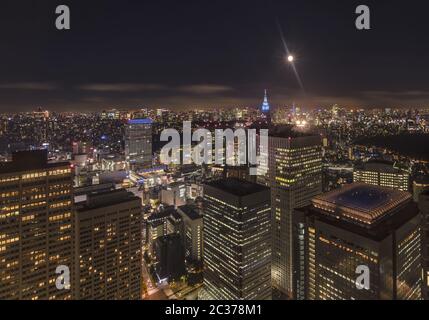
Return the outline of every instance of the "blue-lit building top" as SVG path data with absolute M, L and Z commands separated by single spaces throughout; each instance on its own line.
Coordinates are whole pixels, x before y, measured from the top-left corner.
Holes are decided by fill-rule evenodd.
M 267 91 L 268 90 L 265 90 L 264 97 L 264 99 L 261 107 L 261 111 L 265 113 L 269 113 L 270 111 L 270 106 L 268 102 Z
M 148 118 L 146 119 L 132 119 L 128 121 L 128 124 L 134 125 L 145 124 L 151 124 L 154 122 L 150 119 Z

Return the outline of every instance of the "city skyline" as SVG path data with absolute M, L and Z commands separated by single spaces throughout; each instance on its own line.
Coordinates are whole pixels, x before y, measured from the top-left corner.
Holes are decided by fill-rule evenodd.
M 426 13 L 429 5 L 412 1 L 405 4 L 391 0 L 341 1 L 328 0 L 184 1 L 93 0 L 84 2 L 51 0 L 6 0 L 0 6 L 0 35 L 4 49 L 0 51 L 0 270 L 0 300 L 140 300 L 144 310 L 153 308 L 150 300 L 164 300 L 157 306 L 158 316 L 261 316 L 285 306 L 292 300 L 429 300 L 429 147 L 429 105 Z
M 429 96 L 425 71 L 427 67 L 424 15 L 427 5 L 417 1 L 405 6 L 386 1 L 367 1 L 371 14 L 371 30 L 358 31 L 355 27 L 355 1 L 340 4 L 334 1 L 306 1 L 298 3 L 271 1 L 204 4 L 192 1 L 180 4 L 170 1 L 158 3 L 128 1 L 118 9 L 114 1 L 104 1 L 92 6 L 79 3 L 69 3 L 71 14 L 71 29 L 64 31 L 55 30 L 55 13 L 56 1 L 34 2 L 7 1 L 1 15 L 0 32 L 9 49 L 0 52 L 0 59 L 6 62 L 0 69 L 0 108 L 4 111 L 30 111 L 40 107 L 56 111 L 70 111 L 101 110 L 107 108 L 170 107 L 175 109 L 258 106 L 263 89 L 268 89 L 271 103 L 279 106 L 296 104 L 310 108 L 337 104 L 353 107 L 400 107 L 407 108 L 424 107 Z M 304 86 L 305 93 L 300 87 L 284 52 L 281 33 L 285 38 Z M 16 10 L 21 4 L 31 10 Z

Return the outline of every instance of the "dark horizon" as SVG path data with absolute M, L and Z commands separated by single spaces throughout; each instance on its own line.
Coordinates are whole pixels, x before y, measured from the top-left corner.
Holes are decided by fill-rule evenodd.
M 183 109 L 202 107 L 260 106 L 263 96 L 263 90 L 267 88 L 271 105 L 278 106 L 295 104 L 306 107 L 327 107 L 337 103 L 348 107 L 377 108 L 394 107 L 413 108 L 426 107 L 429 100 L 428 82 L 426 72 L 429 68 L 427 34 L 429 30 L 425 15 L 429 5 L 417 0 L 400 5 L 399 1 L 364 1 L 371 8 L 371 31 L 358 31 L 355 27 L 355 9 L 360 1 L 270 1 L 242 1 L 209 3 L 204 1 L 115 1 L 111 0 L 86 2 L 49 0 L 42 1 L 5 0 L 0 6 L 0 30 L 4 48 L 0 53 L 0 112 L 31 111 L 39 107 L 55 111 L 91 111 L 115 108 L 165 107 Z M 59 31 L 55 29 L 55 7 L 61 4 L 69 5 L 71 12 L 71 30 Z M 277 20 L 283 32 L 303 82 L 305 94 L 300 88 L 291 67 L 285 61 L 285 55 Z

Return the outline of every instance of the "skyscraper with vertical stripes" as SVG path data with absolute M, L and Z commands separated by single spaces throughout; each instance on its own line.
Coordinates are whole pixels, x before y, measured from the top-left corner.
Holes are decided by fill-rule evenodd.
M 269 183 L 271 188 L 272 250 L 272 285 L 283 297 L 290 298 L 294 296 L 293 290 L 292 241 L 292 214 L 294 209 L 308 205 L 311 199 L 322 192 L 322 161 L 321 140 L 320 136 L 313 136 L 303 135 L 292 131 L 287 127 L 272 127 L 269 134 Z
M 204 193 L 205 205 L 203 217 L 204 223 L 204 290 L 207 294 L 206 298 L 218 300 L 262 300 L 271 298 L 270 263 L 271 246 L 270 241 L 271 236 L 270 229 L 270 193 L 268 188 L 260 185 L 232 178 L 210 182 L 204 186 Z

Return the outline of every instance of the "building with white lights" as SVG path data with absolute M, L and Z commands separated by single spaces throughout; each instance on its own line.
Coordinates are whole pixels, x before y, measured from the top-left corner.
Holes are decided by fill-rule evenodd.
M 139 168 L 150 167 L 152 164 L 152 120 L 148 119 L 133 119 L 128 121 L 125 131 L 125 156 L 127 162 L 131 168 Z
M 65 289 L 59 290 L 56 285 L 56 281 L 59 275 L 55 273 L 58 266 L 67 266 L 70 277 L 73 272 L 73 187 L 71 168 L 69 162 L 57 163 L 48 163 L 46 150 L 20 152 L 13 154 L 12 162 L 2 163 L 0 169 L 0 299 L 34 300 L 69 299 L 73 298 L 70 284 L 63 283 Z
M 205 205 L 203 217 L 204 221 L 204 291 L 208 298 L 218 300 L 256 300 L 271 299 L 270 257 L 271 253 L 270 193 L 268 188 L 257 184 L 230 178 L 209 183 L 204 186 L 204 193 Z
M 422 273 L 421 256 L 421 230 L 419 210 L 409 193 L 394 189 L 359 183 L 355 183 L 316 197 L 309 206 L 295 210 L 293 218 L 294 248 L 293 264 L 294 268 L 294 290 L 296 299 L 324 300 L 421 300 Z M 365 278 L 358 279 L 361 274 Z
M 355 168 L 353 174 L 353 182 L 360 182 L 384 187 L 388 187 L 396 189 L 403 191 L 409 191 L 410 178 L 410 174 L 408 172 L 395 168 L 394 168 L 393 164 L 382 162 L 367 162 L 358 167 Z

